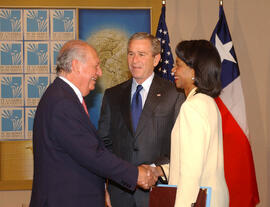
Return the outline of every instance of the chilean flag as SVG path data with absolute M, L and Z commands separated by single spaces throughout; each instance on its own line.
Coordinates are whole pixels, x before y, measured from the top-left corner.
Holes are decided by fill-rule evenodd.
M 215 45 L 219 52 L 221 58 L 222 64 L 221 80 L 223 89 L 220 96 L 215 99 L 222 116 L 223 137 L 224 153 L 224 160 L 225 176 L 229 191 L 230 201 L 230 207 L 255 207 L 259 202 L 259 197 L 253 160 L 252 153 L 249 141 L 249 132 L 246 119 L 245 105 L 238 64 L 231 37 L 222 4 L 220 5 L 219 12 L 219 20 L 211 37 L 211 42 Z

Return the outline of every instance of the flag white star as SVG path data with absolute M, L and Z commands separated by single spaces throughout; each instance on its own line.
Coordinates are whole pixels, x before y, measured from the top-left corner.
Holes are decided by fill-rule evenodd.
M 225 44 L 222 43 L 217 34 L 216 35 L 215 41 L 216 47 L 219 53 L 221 58 L 221 63 L 225 59 L 232 62 L 236 63 L 235 59 L 234 58 L 231 54 L 230 51 L 233 45 L 231 40 L 230 42 L 229 42 Z
M 167 33 L 167 31 L 163 31 L 163 34 L 166 35 Z
M 165 75 L 167 73 L 166 69 L 164 69 L 163 72 Z
M 162 29 L 160 29 L 159 32 L 162 33 Z
M 166 63 L 164 64 L 169 64 L 169 61 L 167 60 L 163 61 Z
M 167 54 L 168 55 L 172 54 L 168 51 Z
M 162 44 L 166 43 L 165 42 L 165 40 L 162 40 Z

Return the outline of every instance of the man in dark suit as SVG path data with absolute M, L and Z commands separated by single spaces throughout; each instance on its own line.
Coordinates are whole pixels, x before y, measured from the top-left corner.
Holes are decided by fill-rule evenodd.
M 98 136 L 93 124 L 90 122 L 88 112 L 84 108 L 83 96 L 86 96 L 90 91 L 94 89 L 97 78 L 102 75 L 99 63 L 99 59 L 95 50 L 89 45 L 82 41 L 74 40 L 66 43 L 61 50 L 57 62 L 57 70 L 58 76 L 55 80 L 48 88 L 41 99 L 36 112 L 33 131 L 34 169 L 34 177 L 30 207 L 87 207 L 91 206 L 98 207 L 104 207 L 105 203 L 104 194 L 105 183 L 103 179 L 108 178 L 113 180 L 128 190 L 133 191 L 137 184 L 145 188 L 147 188 L 155 182 L 150 172 L 143 167 L 136 167 L 125 161 L 121 160 L 107 150 L 102 141 Z
M 169 162 L 170 150 L 170 134 L 181 105 L 184 100 L 184 94 L 176 91 L 175 87 L 172 83 L 157 76 L 153 72 L 154 68 L 160 60 L 160 43 L 158 39 L 146 33 L 136 33 L 130 39 L 128 43 L 128 65 L 133 78 L 116 86 L 106 90 L 103 98 L 98 133 L 110 150 L 118 156 L 135 165 L 148 164 L 164 164 Z M 134 192 L 128 191 L 112 181 L 108 186 L 112 207 L 148 207 L 149 197 L 149 192 L 138 189 Z M 135 94 L 140 94 L 142 112 L 134 112 L 133 102 Z M 140 91 L 137 93 L 138 86 Z

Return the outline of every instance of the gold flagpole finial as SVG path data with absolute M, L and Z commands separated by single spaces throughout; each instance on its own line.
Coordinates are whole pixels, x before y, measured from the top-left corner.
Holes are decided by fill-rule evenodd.
M 220 7 L 221 6 L 223 5 L 223 0 L 219 0 Z
M 162 5 L 166 5 L 166 1 L 164 0 L 162 0 Z

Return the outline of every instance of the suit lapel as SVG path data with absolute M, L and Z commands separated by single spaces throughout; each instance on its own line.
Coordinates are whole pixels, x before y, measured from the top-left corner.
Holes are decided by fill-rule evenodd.
M 130 102 L 131 96 L 130 98 L 131 92 L 132 79 L 130 79 L 125 86 L 125 88 L 123 90 L 121 102 L 120 104 L 121 108 L 121 112 L 125 122 L 127 126 L 131 133 L 133 133 L 131 118 L 130 106 Z
M 77 102 L 78 106 L 79 105 L 81 109 L 81 116 L 84 117 L 85 121 L 86 123 L 87 121 L 87 125 L 91 128 L 91 131 L 95 131 L 93 132 L 97 135 L 95 126 L 93 125 L 85 111 L 82 105 L 79 100 L 79 99 L 74 91 L 66 82 L 61 79 L 62 78 L 57 77 L 54 82 L 54 83 L 58 85 L 65 91 L 66 91 L 67 94 L 69 94 L 70 98 Z
M 150 117 L 154 115 L 155 110 L 161 99 L 164 93 L 159 83 L 160 82 L 157 76 L 155 75 L 149 90 L 146 101 L 145 102 L 141 116 L 137 127 L 136 134 L 135 134 L 136 136 L 139 135 L 139 134 L 145 126 L 145 121 Z

